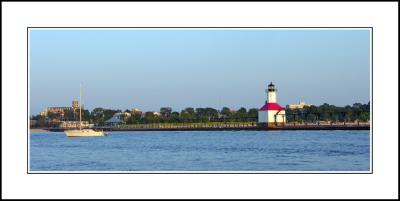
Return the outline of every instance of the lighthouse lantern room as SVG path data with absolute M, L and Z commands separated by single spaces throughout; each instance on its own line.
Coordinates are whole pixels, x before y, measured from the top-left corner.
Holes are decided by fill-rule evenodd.
M 265 101 L 265 105 L 260 108 L 258 112 L 258 122 L 260 125 L 264 125 L 268 127 L 281 126 L 285 124 L 286 122 L 285 108 L 281 107 L 277 102 L 276 95 L 277 89 L 276 91 L 275 85 L 271 82 L 266 90 L 267 96 L 267 100 Z

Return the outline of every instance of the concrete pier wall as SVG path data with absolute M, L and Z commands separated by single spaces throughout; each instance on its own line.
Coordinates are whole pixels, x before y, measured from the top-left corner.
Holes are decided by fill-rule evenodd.
M 246 126 L 224 127 L 155 127 L 135 128 L 127 126 L 100 127 L 93 127 L 96 129 L 106 131 L 213 131 L 236 130 L 370 130 L 370 125 L 286 125 L 273 125 L 269 126 L 261 124 L 262 125 L 250 126 Z M 64 128 L 39 128 L 41 129 L 49 131 L 61 132 L 65 130 Z

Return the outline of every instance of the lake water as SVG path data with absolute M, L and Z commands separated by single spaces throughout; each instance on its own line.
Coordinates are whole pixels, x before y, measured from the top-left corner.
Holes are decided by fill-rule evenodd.
M 30 171 L 130 171 L 370 171 L 370 131 L 181 131 L 177 132 L 169 131 L 135 131 L 133 132 L 109 132 L 107 137 L 90 137 L 68 138 L 61 132 L 30 133 Z

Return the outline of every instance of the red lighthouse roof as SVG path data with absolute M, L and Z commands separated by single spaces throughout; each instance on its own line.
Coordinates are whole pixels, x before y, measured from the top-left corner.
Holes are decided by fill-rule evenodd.
M 264 106 L 259 109 L 260 111 L 271 110 L 285 110 L 285 108 L 281 107 L 279 104 L 275 103 L 266 103 Z

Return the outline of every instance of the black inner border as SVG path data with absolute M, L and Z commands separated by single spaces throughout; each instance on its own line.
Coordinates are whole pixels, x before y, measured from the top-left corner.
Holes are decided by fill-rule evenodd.
M 27 120 L 27 174 L 373 174 L 373 27 L 47 27 L 43 26 L 43 27 L 37 26 L 39 27 L 27 27 L 27 40 L 26 44 L 27 50 L 27 78 Z M 168 29 L 179 28 L 191 29 L 208 28 L 210 29 L 215 28 L 236 29 L 255 28 L 265 29 L 278 28 L 303 29 L 366 29 L 370 29 L 371 37 L 371 57 L 370 61 L 371 71 L 371 81 L 370 85 L 371 89 L 370 100 L 371 105 L 370 112 L 371 117 L 370 122 L 370 136 L 371 140 L 370 150 L 371 148 L 370 155 L 371 163 L 370 172 L 328 172 L 312 172 L 308 173 L 304 171 L 296 173 L 297 172 L 284 172 L 280 173 L 275 172 L 271 173 L 267 172 L 228 172 L 230 171 L 222 172 L 193 172 L 189 171 L 165 172 L 128 172 L 124 173 L 118 172 L 113 173 L 113 172 L 100 173 L 94 172 L 87 173 L 70 171 L 69 173 L 64 172 L 60 173 L 54 172 L 39 172 L 37 173 L 33 172 L 29 172 L 29 151 L 29 139 L 30 135 L 29 120 L 29 58 L 29 29 L 31 28 L 39 29 L 38 28 L 58 29 L 80 28 L 89 29 L 94 28 L 92 29 L 105 28 L 109 29 L 130 28 L 134 29 L 147 28 L 164 28 Z

